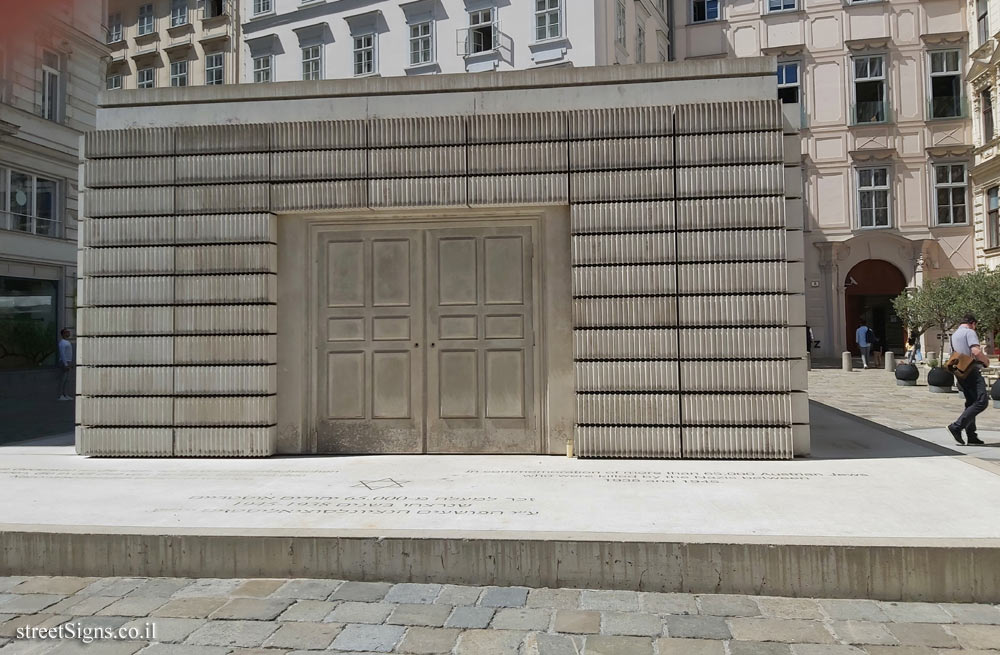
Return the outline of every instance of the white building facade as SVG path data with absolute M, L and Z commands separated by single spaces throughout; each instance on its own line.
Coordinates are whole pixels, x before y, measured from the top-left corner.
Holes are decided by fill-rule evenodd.
M 998 65 L 997 34 L 1000 30 L 1000 3 L 996 0 L 968 0 L 968 11 L 970 24 L 969 89 L 973 114 L 974 165 L 971 171 L 973 189 L 973 213 L 975 229 L 976 265 L 994 268 L 1000 263 L 1000 141 L 996 129 L 997 77 Z

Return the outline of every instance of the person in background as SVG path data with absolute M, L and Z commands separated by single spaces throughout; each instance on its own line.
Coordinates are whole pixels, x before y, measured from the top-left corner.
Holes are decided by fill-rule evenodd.
M 68 395 L 67 392 L 73 368 L 73 347 L 69 340 L 71 334 L 70 330 L 64 328 L 61 332 L 61 337 L 58 343 L 58 364 L 62 371 L 60 386 L 60 395 L 58 400 L 63 401 L 73 400 L 72 396 Z
M 910 351 L 908 359 L 909 363 L 913 363 L 922 361 L 922 356 L 920 346 L 920 333 L 915 329 L 911 329 L 907 342 L 908 346 L 910 346 Z
M 989 357 L 982 351 L 976 331 L 977 320 L 973 314 L 966 314 L 962 323 L 951 336 L 952 351 L 971 356 L 977 361 L 972 365 L 972 371 L 963 379 L 955 379 L 965 398 L 965 409 L 956 421 L 948 426 L 948 430 L 958 444 L 965 445 L 961 431 L 966 431 L 968 445 L 981 445 L 985 443 L 977 437 L 976 416 L 987 408 L 989 400 L 986 384 L 981 372 L 981 365 L 989 367 Z
M 860 349 L 863 369 L 869 369 L 868 365 L 871 347 L 870 337 L 873 335 L 867 325 L 866 319 L 862 318 L 859 322 L 859 326 L 856 331 L 856 341 Z
M 869 330 L 869 339 L 874 360 L 875 368 L 880 369 L 884 368 L 884 359 L 885 345 L 883 340 L 870 329 Z

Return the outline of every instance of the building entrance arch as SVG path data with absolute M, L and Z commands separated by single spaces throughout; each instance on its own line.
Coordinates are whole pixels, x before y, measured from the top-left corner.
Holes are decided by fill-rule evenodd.
M 886 261 L 877 259 L 869 259 L 856 264 L 844 278 L 845 298 L 845 320 L 846 342 L 850 351 L 855 354 L 860 354 L 855 335 L 860 319 L 864 318 L 869 326 L 879 338 L 884 340 L 888 350 L 901 354 L 905 351 L 906 335 L 905 327 L 897 316 L 892 305 L 892 299 L 901 294 L 906 287 L 906 278 L 896 266 Z

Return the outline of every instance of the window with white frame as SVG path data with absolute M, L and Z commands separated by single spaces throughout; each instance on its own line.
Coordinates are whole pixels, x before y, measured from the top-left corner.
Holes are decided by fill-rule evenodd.
M 434 62 L 434 25 L 430 20 L 425 22 L 415 23 L 410 25 L 409 50 L 410 54 L 409 63 L 410 66 L 416 66 L 429 64 Z
M 982 146 L 992 141 L 995 135 L 994 124 L 994 113 L 991 89 L 987 88 L 980 91 L 980 106 L 982 117 Z
M 206 55 L 205 82 L 206 85 L 220 85 L 224 83 L 224 53 L 219 52 Z
M 986 222 L 987 234 L 987 248 L 996 248 L 1000 247 L 1000 187 L 995 186 L 988 189 L 986 193 L 986 200 L 987 218 Z
M 150 34 L 154 31 L 155 21 L 153 10 L 153 6 L 151 3 L 140 6 L 139 10 L 137 28 L 137 35 L 142 36 Z
M 930 118 L 939 118 L 958 117 L 963 115 L 962 104 L 962 84 L 960 66 L 960 51 L 956 50 L 930 52 Z
M 558 38 L 563 36 L 562 27 L 562 0 L 535 0 L 535 41 L 541 41 Z
M 54 121 L 61 121 L 62 113 L 61 59 L 59 54 L 45 49 L 42 56 L 42 114 L 43 118 Z
M 469 12 L 469 43 L 466 51 L 472 54 L 493 51 L 496 47 L 496 35 L 495 9 L 490 8 L 477 11 Z
M 768 12 L 777 12 L 795 10 L 798 8 L 798 0 L 768 0 Z
M 800 66 L 799 62 L 779 62 L 777 68 L 778 90 L 778 97 L 784 104 L 795 103 L 799 103 L 801 99 L 800 90 Z
M 645 30 L 643 25 L 641 22 L 637 22 L 636 29 L 636 63 L 645 63 L 645 51 L 646 47 L 645 40 Z
M 936 202 L 936 220 L 938 225 L 962 225 L 967 224 L 967 184 L 966 165 L 962 163 L 950 163 L 946 164 L 935 164 L 934 169 L 934 190 Z
M 976 7 L 977 23 L 978 41 L 978 45 L 981 46 L 988 42 L 990 38 L 989 17 L 989 5 L 988 0 L 977 0 Z
M 253 57 L 253 79 L 254 83 L 267 83 L 272 81 L 272 71 L 273 55 L 268 54 L 263 56 Z
M 854 120 L 856 124 L 869 123 L 879 123 L 887 121 L 888 109 L 886 99 L 886 81 L 884 65 L 885 61 L 884 55 L 856 56 L 853 61 L 855 111 Z
M 188 23 L 188 0 L 172 0 L 171 9 L 171 27 L 177 27 Z
M 318 80 L 322 79 L 322 45 L 313 45 L 301 48 L 302 58 L 302 80 Z
M 108 20 L 107 43 L 110 44 L 119 42 L 123 40 L 123 33 L 122 14 L 119 12 L 109 16 Z
M 616 4 L 615 15 L 616 41 L 620 45 L 624 46 L 626 42 L 626 8 L 623 0 L 617 0 Z
M 106 90 L 118 90 L 122 89 L 122 74 L 113 74 L 107 76 L 106 81 Z
M 140 69 L 137 72 L 137 88 L 143 89 L 146 88 L 153 88 L 155 85 L 155 70 L 151 67 Z
M 266 14 L 272 12 L 273 8 L 272 0 L 253 0 L 253 15 L 259 15 Z
M 889 227 L 891 219 L 890 204 L 890 186 L 889 169 L 885 167 L 874 167 L 857 169 L 857 177 L 859 224 L 861 228 Z
M 188 85 L 188 61 L 176 61 L 170 63 L 170 85 L 173 87 L 183 87 Z
M 697 23 L 719 20 L 719 10 L 720 0 L 691 0 L 691 23 Z
M 58 181 L 38 176 L 24 171 L 0 168 L 0 190 L 6 191 L 0 197 L 0 210 L 6 214 L 0 224 L 5 225 L 11 229 L 47 236 L 59 236 L 59 198 L 60 186 Z
M 372 33 L 354 37 L 354 76 L 360 76 L 369 75 L 375 73 L 376 69 L 376 35 Z

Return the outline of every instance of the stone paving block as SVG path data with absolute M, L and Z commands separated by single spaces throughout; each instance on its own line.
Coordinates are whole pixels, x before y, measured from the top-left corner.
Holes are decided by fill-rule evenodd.
M 505 608 L 514 608 L 525 606 L 527 596 L 529 589 L 522 587 L 488 587 L 481 596 L 479 604 L 484 607 Z
M 825 613 L 832 619 L 838 621 L 852 621 L 885 622 L 890 620 L 888 615 L 882 610 L 877 601 L 867 600 L 833 599 L 826 599 L 818 601 Z
M 937 655 L 936 650 L 928 647 L 900 646 L 865 646 L 864 651 L 870 655 Z
M 132 592 L 128 595 L 144 596 L 146 597 L 161 596 L 169 597 L 193 583 L 193 580 L 185 578 L 151 578 L 144 582 Z
M 644 592 L 639 594 L 640 609 L 645 612 L 661 614 L 669 614 L 690 615 L 699 613 L 695 595 L 682 593 L 664 593 Z
M 111 577 L 99 579 L 77 592 L 78 595 L 97 596 L 124 596 L 134 591 L 148 580 L 147 578 L 136 578 Z
M 187 643 L 197 645 L 251 647 L 259 646 L 273 633 L 278 629 L 280 624 L 274 622 L 260 621 L 228 620 L 212 620 L 207 622 L 188 637 Z
M 662 638 L 656 641 L 658 655 L 726 655 L 724 642 L 720 641 L 713 641 L 697 639 L 686 639 Z
M 86 629 L 91 630 L 97 628 L 114 630 L 133 620 L 136 617 L 116 616 L 90 616 L 88 617 L 77 617 L 71 620 L 80 629 Z
M 493 630 L 469 630 L 461 633 L 454 651 L 455 655 L 509 655 L 517 653 L 520 645 L 527 635 L 523 632 L 517 631 Z
M 905 623 L 951 623 L 954 618 L 940 606 L 932 603 L 912 602 L 880 602 L 879 604 L 888 616 L 890 621 Z
M 124 624 L 123 628 L 133 628 L 141 631 L 144 636 L 149 623 L 153 624 L 153 637 L 156 642 L 177 643 L 182 642 L 192 633 L 207 622 L 203 619 L 158 618 L 154 619 L 146 617 L 134 620 Z
M 491 624 L 492 629 L 534 631 L 547 631 L 551 622 L 551 610 L 538 608 L 500 608 L 496 613 Z
M 142 616 L 147 616 L 154 611 L 168 602 L 168 599 L 160 597 L 145 597 L 131 596 L 123 598 L 100 610 L 96 614 L 102 616 L 129 616 L 133 617 Z
M 769 642 L 731 641 L 728 645 L 730 655 L 791 655 L 791 646 L 788 644 Z
M 637 592 L 631 591 L 603 590 L 585 590 L 581 593 L 580 608 L 586 610 L 617 611 L 639 611 L 639 597 Z
M 99 578 L 87 577 L 55 576 L 51 577 L 39 576 L 27 579 L 12 589 L 13 593 L 25 594 L 71 595 L 76 593 L 97 581 Z
M 925 623 L 891 623 L 886 625 L 887 629 L 897 638 L 900 645 L 909 646 L 925 646 L 939 648 L 959 648 L 959 642 L 954 636 L 946 632 L 942 625 Z
M 47 655 L 97 655 L 133 655 L 147 646 L 147 642 L 133 641 L 110 641 L 104 640 L 99 643 L 95 642 L 89 645 L 85 645 L 81 641 L 73 640 L 59 642 L 52 650 L 46 651 Z
M 0 624 L 0 637 L 7 638 L 12 638 L 16 636 L 18 629 L 25 627 L 36 627 L 43 628 L 54 627 L 66 622 L 66 617 L 58 615 L 40 614 L 29 614 L 11 618 Z
M 555 619 L 554 628 L 555 632 L 577 634 L 598 634 L 601 630 L 601 613 L 596 611 L 578 610 L 557 610 Z
M 676 638 L 711 639 L 721 640 L 728 639 L 732 636 L 730 630 L 724 618 L 712 616 L 672 616 L 665 617 L 667 629 L 667 636 Z
M 663 621 L 659 616 L 652 614 L 617 612 L 603 612 L 602 634 L 613 635 L 645 636 L 658 637 L 663 635 Z
M 400 583 L 393 586 L 387 593 L 384 600 L 391 603 L 408 603 L 413 604 L 432 603 L 441 591 L 443 585 L 433 584 Z
M 589 636 L 586 640 L 586 647 L 585 654 L 590 655 L 653 655 L 653 644 L 652 639 L 643 637 L 621 636 Z
M 20 584 L 29 578 L 25 576 L 2 576 L 0 579 L 0 593 L 5 592 Z
M 420 627 L 414 627 L 407 630 L 404 638 L 397 648 L 398 653 L 428 654 L 450 653 L 454 647 L 461 631 L 456 629 L 451 629 Z
M 236 619 L 269 621 L 274 619 L 286 610 L 292 603 L 292 599 L 282 598 L 271 598 L 267 599 L 251 598 L 233 598 L 210 615 L 210 619 Z
M 477 602 L 479 597 L 483 591 L 481 587 L 454 585 L 444 585 L 439 595 L 434 601 L 435 604 L 449 605 L 454 606 L 474 606 Z
M 0 612 L 8 614 L 38 613 L 62 600 L 65 597 L 61 595 L 41 594 L 24 594 L 22 595 L 15 595 L 5 601 L 0 602 Z
M 807 644 L 791 645 L 792 655 L 864 655 L 864 651 L 856 647 L 848 645 L 829 645 Z
M 488 626 L 495 612 L 495 609 L 483 607 L 455 607 L 452 613 L 446 621 L 444 626 L 451 628 L 474 629 L 483 629 Z
M 733 618 L 728 621 L 734 639 L 748 641 L 772 641 L 788 643 L 798 643 L 831 644 L 835 643 L 832 636 L 821 623 L 810 621 L 790 619 L 744 618 Z
M 152 612 L 150 616 L 157 617 L 190 618 L 206 618 L 213 612 L 224 605 L 228 599 L 224 597 L 193 597 L 189 598 L 166 599 L 166 603 Z
M 330 623 L 304 622 L 293 622 L 284 624 L 265 641 L 263 645 L 269 648 L 290 648 L 307 650 L 320 650 L 328 648 L 343 628 L 342 624 Z
M 394 585 L 388 583 L 372 582 L 354 582 L 348 581 L 339 586 L 334 593 L 330 596 L 329 600 L 340 600 L 364 602 L 374 602 L 381 601 L 389 590 Z
M 420 604 L 400 604 L 393 611 L 386 623 L 393 624 L 432 627 L 442 627 L 452 611 L 452 607 L 444 605 Z
M 754 597 L 753 599 L 760 609 L 762 615 L 769 618 L 823 620 L 825 616 L 818 602 L 812 599 L 768 597 Z
M 228 655 L 231 651 L 228 647 L 207 646 L 200 646 L 180 644 L 171 644 L 153 643 L 141 651 L 141 655 Z
M 391 604 L 385 603 L 344 602 L 336 607 L 324 621 L 328 622 L 374 624 L 379 624 L 385 621 L 395 607 Z
M 979 604 L 959 604 L 941 604 L 942 608 L 954 617 L 955 622 L 966 624 L 983 624 L 1000 625 L 1000 607 L 991 605 Z
M 552 589 L 545 588 L 530 590 L 526 602 L 526 607 L 536 607 L 552 609 L 565 609 L 570 610 L 578 608 L 581 594 L 580 590 L 570 589 Z
M 340 580 L 308 579 L 297 579 L 286 582 L 270 595 L 274 598 L 308 599 L 317 600 L 327 600 L 344 582 Z
M 1000 626 L 994 625 L 953 625 L 949 627 L 950 632 L 956 636 L 963 647 L 969 649 L 985 649 L 983 650 L 995 649 L 1000 650 Z
M 229 596 L 237 588 L 243 584 L 246 580 L 238 579 L 201 579 L 184 586 L 171 595 L 175 598 L 206 597 L 220 597 Z
M 287 583 L 286 581 L 275 579 L 255 579 L 248 580 L 234 590 L 231 595 L 237 597 L 251 597 L 260 598 L 268 596 Z
M 716 616 L 739 617 L 755 617 L 761 614 L 759 607 L 751 597 L 732 595 L 701 595 L 697 597 L 701 614 Z
M 92 596 L 85 596 L 79 594 L 68 597 L 50 607 L 46 610 L 53 613 L 62 613 L 73 616 L 85 616 L 92 615 L 119 600 L 119 597 L 100 596 L 96 595 Z
M 555 635 L 543 633 L 529 633 L 525 638 L 522 648 L 523 655 L 579 655 L 584 652 L 582 637 L 576 637 L 561 635 Z
M 864 621 L 835 621 L 830 624 L 837 638 L 849 644 L 872 645 L 898 645 L 899 641 L 887 630 L 886 624 Z
M 332 645 L 332 649 L 383 652 L 391 652 L 400 641 L 405 631 L 405 627 L 392 625 L 381 625 L 351 624 L 344 627 L 335 639 Z
M 337 603 L 328 601 L 306 600 L 301 600 L 296 602 L 278 616 L 278 621 L 306 621 L 321 622 L 336 608 Z

